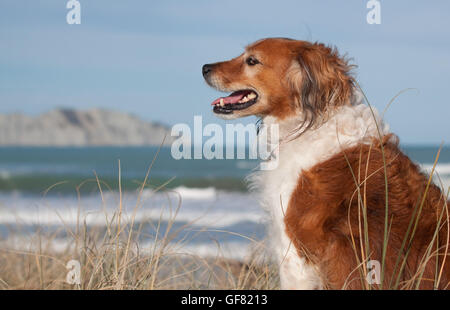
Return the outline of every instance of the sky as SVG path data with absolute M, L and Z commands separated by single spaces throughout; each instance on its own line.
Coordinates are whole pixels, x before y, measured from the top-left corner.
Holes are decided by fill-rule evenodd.
M 327 1 L 323 0 L 286 1 L 242 0 L 215 1 L 81 0 L 81 25 L 69 25 L 66 21 L 66 0 L 29 1 L 25 0 L 0 0 L 0 113 L 18 112 L 36 115 L 57 107 L 84 109 L 98 107 L 133 113 L 146 120 L 156 121 L 171 125 L 182 123 L 192 124 L 194 115 L 202 115 L 204 123 L 226 124 L 211 113 L 210 103 L 216 98 L 223 95 L 208 87 L 203 80 L 200 70 L 203 64 L 232 58 L 240 54 L 247 44 L 264 37 L 282 37 L 321 42 L 336 46 L 341 53 L 349 56 L 358 67 L 355 71 L 357 80 L 374 106 L 382 111 L 395 95 L 405 89 L 413 89 L 399 95 L 384 116 L 403 144 L 450 144 L 450 100 L 448 94 L 450 86 L 450 6 L 449 0 L 421 1 L 401 0 L 391 1 L 381 0 L 381 25 L 369 25 L 366 20 L 366 0 Z M 255 122 L 254 117 L 244 121 Z

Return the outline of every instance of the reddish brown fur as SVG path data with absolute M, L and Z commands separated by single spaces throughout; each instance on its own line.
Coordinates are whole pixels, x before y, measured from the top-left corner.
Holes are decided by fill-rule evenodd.
M 338 289 L 343 288 L 347 280 L 347 288 L 358 289 L 363 288 L 356 257 L 361 261 L 361 252 L 360 241 L 364 236 L 360 234 L 359 226 L 363 221 L 362 216 L 358 217 L 358 196 L 356 183 L 359 184 L 361 196 L 367 207 L 367 214 L 370 254 L 370 259 L 375 259 L 381 262 L 384 236 L 385 210 L 385 177 L 382 152 L 380 146 L 359 145 L 340 153 L 308 170 L 301 173 L 299 182 L 291 198 L 285 219 L 287 233 L 293 241 L 301 256 L 305 257 L 305 249 L 308 254 L 308 258 L 318 265 L 325 280 L 331 288 Z M 388 287 L 398 255 L 415 207 L 423 198 L 428 179 L 410 159 L 399 150 L 396 144 L 390 142 L 383 145 L 387 167 L 389 221 L 391 225 L 385 263 L 385 278 L 384 287 Z M 401 281 L 408 281 L 418 269 L 419 263 L 432 239 L 437 226 L 439 216 L 443 209 L 445 199 L 438 187 L 432 184 L 427 192 L 418 224 L 407 260 L 406 272 L 401 276 Z M 434 256 L 426 265 L 420 288 L 432 288 L 436 273 L 436 257 Z M 444 212 L 439 233 L 439 270 L 442 265 L 445 248 L 448 244 L 447 235 L 447 218 Z M 450 262 L 446 261 L 439 288 L 447 288 L 450 280 Z M 356 244 L 357 256 L 352 245 L 352 234 Z M 436 241 L 433 245 L 433 250 L 437 249 Z M 352 170 L 357 180 L 352 176 Z
M 382 261 L 385 215 L 385 178 L 381 145 L 360 145 L 346 150 L 306 171 L 299 171 L 300 179 L 290 201 L 285 219 L 287 232 L 301 256 L 305 256 L 318 266 L 326 282 L 332 288 L 342 288 L 348 279 L 348 288 L 361 288 L 364 282 L 358 279 L 357 260 L 361 260 L 359 223 L 361 219 L 358 214 L 358 196 L 352 170 L 356 177 L 367 207 L 370 248 L 370 259 Z M 261 40 L 247 47 L 245 53 L 229 61 L 212 64 L 212 74 L 206 79 L 209 84 L 223 91 L 232 91 L 249 87 L 257 91 L 261 98 L 259 102 L 244 110 L 236 111 L 236 117 L 255 115 L 260 117 L 273 116 L 280 121 L 299 112 L 307 117 L 306 121 L 299 119 L 300 127 L 307 130 L 315 125 L 319 126 L 327 119 L 318 117 L 338 106 L 349 105 L 354 87 L 354 80 L 349 72 L 351 67 L 334 50 L 322 44 L 277 38 Z M 389 219 L 391 225 L 385 263 L 385 287 L 390 282 L 397 257 L 415 206 L 422 198 L 428 179 L 410 159 L 398 150 L 398 146 L 391 142 L 384 142 L 387 167 Z M 433 236 L 437 223 L 437 218 L 442 210 L 445 200 L 436 185 L 431 185 L 426 196 L 417 229 L 411 245 L 406 268 L 401 280 L 406 281 L 412 278 Z M 439 231 L 439 245 L 433 244 L 433 250 L 439 249 L 438 270 L 444 262 L 442 247 L 447 246 L 447 219 L 444 213 L 443 225 Z M 432 280 L 436 274 L 436 262 L 434 258 L 426 264 L 421 288 L 433 288 Z M 450 279 L 450 265 L 448 261 L 444 266 L 439 288 L 446 288 Z M 249 55 L 257 57 L 262 64 L 249 68 L 245 61 Z M 356 244 L 356 254 L 352 246 L 352 235 Z M 291 156 L 302 156 L 296 153 Z
M 292 115 L 297 109 L 309 111 L 312 122 L 316 119 L 318 115 L 326 111 L 328 107 L 349 104 L 353 86 L 353 78 L 349 75 L 350 67 L 345 60 L 341 59 L 336 51 L 322 44 L 278 38 L 272 38 L 259 41 L 247 47 L 245 53 L 228 61 L 213 64 L 213 75 L 220 80 L 220 85 L 212 85 L 226 91 L 236 90 L 248 87 L 256 89 L 262 98 L 262 102 L 249 108 L 242 112 L 238 112 L 239 116 L 256 115 L 262 117 L 269 115 L 282 119 Z M 250 55 L 256 56 L 262 64 L 249 69 L 244 60 Z M 254 73 L 251 77 L 246 70 Z

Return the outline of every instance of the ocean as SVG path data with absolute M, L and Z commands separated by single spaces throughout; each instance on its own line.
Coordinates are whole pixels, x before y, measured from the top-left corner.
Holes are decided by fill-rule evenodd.
M 110 219 L 117 210 L 122 196 L 124 220 L 129 219 L 135 213 L 135 224 L 142 232 L 139 241 L 144 248 L 169 227 L 178 232 L 171 241 L 179 247 L 178 251 L 207 256 L 219 254 L 241 259 L 247 255 L 252 240 L 261 240 L 265 237 L 267 216 L 259 207 L 255 196 L 247 191 L 245 178 L 259 163 L 255 160 L 176 160 L 172 158 L 169 148 L 147 147 L 88 147 L 84 148 L 66 147 L 1 147 L 0 152 L 0 239 L 7 240 L 18 234 L 30 237 L 39 232 L 54 233 L 55 239 L 63 244 L 71 237 L 62 227 L 74 227 L 81 222 L 93 227 L 105 227 L 105 217 Z M 431 171 L 439 146 L 402 146 L 403 151 L 427 171 Z M 450 184 L 450 147 L 444 147 L 441 152 L 435 182 L 442 182 L 446 190 Z M 148 170 L 148 182 L 140 195 L 140 188 Z M 118 191 L 120 179 L 121 197 Z

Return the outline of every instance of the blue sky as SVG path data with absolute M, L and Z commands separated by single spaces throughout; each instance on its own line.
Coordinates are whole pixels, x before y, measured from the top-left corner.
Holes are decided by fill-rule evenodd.
M 399 135 L 402 142 L 409 144 L 450 142 L 450 100 L 447 94 L 450 87 L 450 5 L 449 0 L 433 1 L 381 0 L 382 25 L 367 25 L 366 20 L 366 0 L 327 1 L 323 0 L 295 1 L 155 1 L 81 0 L 82 25 L 67 25 L 66 20 L 66 0 L 27 1 L 23 0 L 1 0 L 0 5 L 0 113 L 23 112 L 34 115 L 56 107 L 68 107 L 83 108 L 102 107 L 134 113 L 147 120 L 155 120 L 169 124 L 192 123 L 194 115 L 204 115 L 204 122 L 226 123 L 212 116 L 209 103 L 220 94 L 206 86 L 201 75 L 201 66 L 205 63 L 231 58 L 241 53 L 244 46 L 262 37 L 280 36 L 315 41 L 336 45 L 341 52 L 350 55 L 358 66 L 357 78 L 374 106 L 382 110 L 399 91 L 408 88 L 416 89 L 400 96 L 385 115 L 393 131 Z

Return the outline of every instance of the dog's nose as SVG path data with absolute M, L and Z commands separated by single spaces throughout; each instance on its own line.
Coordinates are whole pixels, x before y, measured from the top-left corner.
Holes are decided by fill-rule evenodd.
M 212 70 L 212 65 L 210 64 L 206 64 L 204 65 L 203 65 L 202 69 L 202 73 L 205 78 Z

